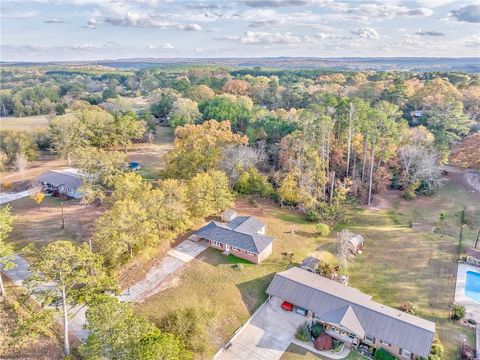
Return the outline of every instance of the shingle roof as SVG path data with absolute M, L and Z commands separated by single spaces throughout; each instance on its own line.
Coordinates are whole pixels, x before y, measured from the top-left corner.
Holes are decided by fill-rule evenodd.
M 64 185 L 68 187 L 73 190 L 77 190 L 82 184 L 82 176 L 68 171 L 62 171 L 48 170 L 37 178 L 38 181 L 42 183 L 47 183 L 56 186 Z
M 323 314 L 316 318 L 320 320 L 331 324 L 335 324 L 340 325 L 345 328 L 353 332 L 359 336 L 363 338 L 365 336 L 365 332 L 352 307 L 348 305 Z
M 262 222 L 255 218 L 250 216 L 240 216 L 235 218 L 228 223 L 227 222 L 227 227 L 238 232 L 249 234 L 256 234 L 265 226 Z
M 195 233 L 195 235 L 208 240 L 217 241 L 255 253 L 260 254 L 268 245 L 272 244 L 273 238 L 258 234 L 249 234 L 233 230 L 226 224 L 219 223 L 214 221 L 212 221 Z
M 266 292 L 303 308 L 313 311 L 317 315 L 325 314 L 344 307 L 351 306 L 362 327 L 368 335 L 375 337 L 424 357 L 428 356 L 435 333 L 435 324 L 422 318 L 411 315 L 390 307 L 372 301 L 370 296 L 362 293 L 358 290 L 301 269 L 295 266 L 285 271 L 276 274 Z

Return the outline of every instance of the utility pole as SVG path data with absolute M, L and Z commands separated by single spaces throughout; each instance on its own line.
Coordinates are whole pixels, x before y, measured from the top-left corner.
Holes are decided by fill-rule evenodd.
M 476 239 L 474 248 L 477 249 L 477 246 L 480 239 L 480 226 L 479 228 Z

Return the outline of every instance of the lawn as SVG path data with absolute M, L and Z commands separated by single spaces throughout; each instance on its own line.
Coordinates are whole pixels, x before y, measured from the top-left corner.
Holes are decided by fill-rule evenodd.
M 254 311 L 266 298 L 265 290 L 276 272 L 281 271 L 291 266 L 290 257 L 294 263 L 298 263 L 325 241 L 316 236 L 313 223 L 307 223 L 301 215 L 293 214 L 264 201 L 255 206 L 243 199 L 237 202 L 237 210 L 242 213 L 255 215 L 267 224 L 267 234 L 276 237 L 273 247 L 273 254 L 260 265 L 251 264 L 239 259 L 223 256 L 220 251 L 213 249 L 208 249 L 198 258 L 193 260 L 183 272 L 177 287 L 169 289 L 148 299 L 143 303 L 137 305 L 138 311 L 157 322 L 171 310 L 192 306 L 201 308 L 205 311 L 213 311 L 209 328 L 209 348 L 204 358 L 210 358 L 250 316 Z M 237 262 L 243 265 L 240 269 L 236 266 Z
M 0 118 L 0 129 L 5 130 L 22 130 L 32 132 L 35 130 L 45 129 L 48 125 L 48 119 L 46 115 L 37 115 L 39 116 L 17 117 L 4 117 Z
M 173 146 L 173 135 L 170 130 L 170 128 L 162 127 L 158 127 L 155 139 L 153 143 L 134 143 L 129 151 L 128 156 L 129 161 L 139 162 L 141 164 L 141 168 L 139 172 L 146 180 L 156 180 L 158 177 L 161 170 L 164 166 L 164 156 Z
M 453 300 L 456 274 L 456 260 L 458 249 L 459 215 L 464 206 L 469 207 L 475 215 L 471 226 L 464 231 L 466 244 L 473 244 L 473 228 L 480 226 L 480 222 L 475 217 L 479 209 L 480 194 L 471 192 L 463 183 L 460 174 L 451 174 L 442 188 L 435 196 L 408 201 L 402 199 L 394 193 L 384 196 L 390 205 L 389 209 L 370 209 L 358 208 L 351 212 L 346 227 L 366 238 L 364 253 L 356 258 L 348 269 L 350 285 L 373 296 L 374 300 L 396 307 L 406 300 L 416 305 L 421 315 L 437 323 L 437 331 L 445 347 L 445 359 L 457 359 L 459 346 L 464 338 L 474 346 L 474 333 L 447 321 Z M 449 215 L 442 225 L 439 214 L 445 210 Z M 418 227 L 412 229 L 411 223 L 419 223 Z

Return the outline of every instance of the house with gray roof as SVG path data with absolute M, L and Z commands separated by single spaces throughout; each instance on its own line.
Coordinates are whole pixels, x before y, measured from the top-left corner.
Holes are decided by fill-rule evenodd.
M 57 170 L 49 170 L 37 177 L 37 181 L 43 185 L 45 191 L 56 191 L 64 195 L 78 199 L 82 197 L 82 193 L 78 190 L 83 183 L 83 176 L 77 169 L 69 168 L 71 169 Z
M 236 212 L 232 210 L 228 210 L 222 214 L 222 222 L 212 221 L 194 233 L 191 239 L 199 240 L 204 239 L 209 242 L 210 247 L 222 250 L 226 254 L 231 254 L 257 264 L 262 261 L 272 253 L 272 245 L 274 238 L 265 235 L 266 226 L 261 221 L 251 216 L 237 216 Z
M 297 267 L 293 267 L 285 271 L 276 274 L 266 291 L 270 297 L 275 297 L 307 310 L 307 315 L 310 321 L 322 323 L 326 333 L 332 337 L 342 341 L 349 347 L 356 347 L 362 344 L 377 348 L 383 348 L 396 357 L 402 359 L 417 359 L 421 357 L 427 358 L 431 350 L 431 346 L 435 335 L 435 323 L 373 301 L 371 297 L 354 288 L 339 283 L 312 273 Z

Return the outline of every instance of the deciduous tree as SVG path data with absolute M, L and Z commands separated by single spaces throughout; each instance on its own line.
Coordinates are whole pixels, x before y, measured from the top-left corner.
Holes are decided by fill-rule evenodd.
M 7 243 L 6 241 L 9 235 L 12 230 L 12 224 L 14 220 L 14 217 L 11 213 L 11 209 L 8 205 L 0 208 L 0 287 L 1 295 L 5 297 L 5 290 L 3 282 L 2 275 L 3 271 L 12 269 L 15 265 L 14 260 L 14 250 L 12 245 Z

